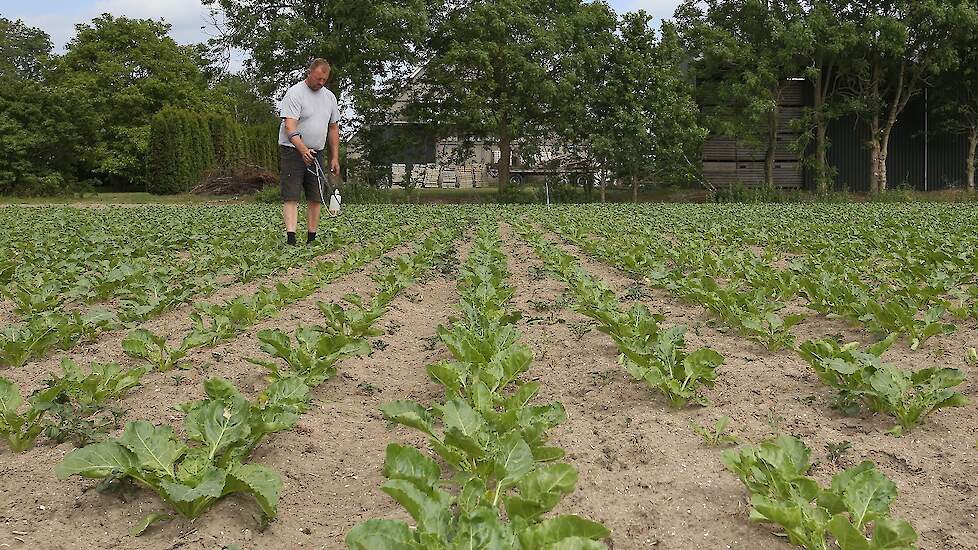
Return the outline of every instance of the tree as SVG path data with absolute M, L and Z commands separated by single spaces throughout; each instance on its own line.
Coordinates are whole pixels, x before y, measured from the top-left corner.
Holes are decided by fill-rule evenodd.
M 73 96 L 70 91 L 47 87 L 31 80 L 4 77 L 0 82 L 0 152 L 0 194 L 35 195 L 59 195 L 68 192 L 77 180 L 77 175 L 88 163 L 88 146 L 94 138 L 95 129 L 86 113 L 85 104 Z M 53 132 L 57 141 L 52 140 Z
M 77 98 L 68 90 L 45 85 L 51 63 L 51 40 L 42 30 L 26 26 L 20 21 L 13 22 L 0 18 L 0 128 L 0 194 L 36 195 L 41 194 L 59 195 L 75 185 L 78 173 L 87 162 L 88 145 L 94 138 L 94 128 L 91 123 L 84 98 Z M 57 143 L 51 141 L 52 131 L 57 134 Z
M 440 135 L 495 140 L 500 148 L 498 188 L 504 193 L 508 181 L 514 143 L 521 143 L 528 149 L 560 134 L 571 122 L 566 114 L 575 111 L 569 104 L 581 100 L 573 97 L 574 84 L 582 75 L 568 73 L 569 59 L 587 49 L 591 37 L 588 29 L 600 26 L 600 20 L 610 12 L 605 4 L 583 3 L 579 0 L 471 1 L 448 12 L 432 33 L 427 51 L 430 56 L 417 79 L 416 98 L 408 110 L 410 118 L 431 125 Z
M 236 74 L 222 76 L 213 83 L 214 96 L 223 104 L 223 110 L 230 114 L 236 122 L 242 125 L 248 125 L 278 121 L 278 116 L 271 102 L 259 95 L 252 81 L 244 75 Z
M 947 132 L 967 136 L 968 142 L 965 183 L 970 191 L 976 190 L 976 153 L 978 153 L 978 3 L 972 2 L 961 11 L 962 17 L 952 43 L 955 50 L 959 69 L 942 73 L 935 86 L 935 98 L 940 105 L 939 112 L 942 116 L 942 125 Z
M 842 20 L 851 22 L 858 33 L 854 47 L 847 51 L 846 92 L 851 107 L 865 123 L 869 131 L 870 186 L 872 193 L 886 190 L 888 149 L 891 132 L 910 100 L 938 75 L 955 67 L 957 60 L 952 38 L 963 19 L 967 20 L 966 2 L 958 0 L 862 0 L 846 2 L 841 11 Z
M 842 19 L 842 9 L 848 0 L 809 0 L 806 4 L 805 22 L 814 40 L 803 73 L 812 87 L 813 105 L 807 108 L 801 122 L 803 131 L 796 149 L 803 151 L 814 140 L 814 156 L 811 161 L 817 193 L 821 195 L 827 194 L 834 180 L 834 169 L 828 164 L 827 155 L 829 145 L 827 134 L 829 122 L 846 113 L 846 104 L 839 92 L 839 83 L 845 67 L 848 54 L 856 45 L 858 33 L 853 22 Z
M 227 27 L 225 34 L 216 42 L 217 46 L 240 48 L 251 54 L 245 65 L 255 78 L 261 95 L 275 97 L 304 76 L 305 69 L 311 59 L 321 56 L 331 63 L 331 78 L 327 85 L 339 99 L 347 99 L 360 112 L 370 109 L 380 95 L 391 96 L 417 63 L 420 55 L 419 45 L 427 33 L 431 6 L 424 0 L 337 0 L 281 2 L 277 0 L 203 0 L 204 4 L 223 14 Z
M 804 21 L 802 5 L 796 0 L 706 0 L 704 9 L 700 0 L 687 0 L 676 10 L 676 17 L 688 50 L 698 57 L 693 67 L 701 85 L 698 89 L 704 102 L 709 105 L 708 124 L 716 133 L 733 137 L 744 142 L 765 147 L 765 187 L 773 188 L 780 115 L 779 104 L 787 80 L 802 74 L 804 62 L 812 48 L 813 38 Z
M 99 132 L 93 146 L 94 170 L 111 181 L 129 188 L 140 188 L 144 182 L 144 160 L 148 146 L 150 118 L 165 106 L 185 108 L 200 112 L 209 110 L 214 106 L 199 64 L 199 50 L 194 47 L 179 46 L 167 34 L 171 26 L 162 22 L 124 18 L 104 14 L 88 24 L 76 25 L 77 32 L 60 62 L 56 85 L 89 104 L 88 116 L 92 118 Z
M 52 43 L 49 35 L 40 29 L 27 26 L 20 20 L 12 21 L 5 18 L 0 18 L 0 77 L 7 79 L 16 77 L 27 80 L 42 80 L 49 66 Z
M 639 178 L 647 176 L 659 182 L 688 182 L 696 166 L 689 159 L 699 159 L 699 152 L 708 131 L 697 123 L 699 112 L 692 94 L 692 86 L 681 66 L 685 54 L 680 47 L 674 27 L 664 23 L 662 40 L 658 43 L 647 12 L 623 14 L 618 24 L 618 31 L 607 59 L 595 80 L 599 85 L 591 104 L 590 137 L 593 152 L 601 165 L 632 185 L 633 199 L 636 203 Z

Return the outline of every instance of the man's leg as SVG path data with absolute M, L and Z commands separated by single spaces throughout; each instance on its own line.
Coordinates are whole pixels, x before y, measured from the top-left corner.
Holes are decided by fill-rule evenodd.
M 323 191 L 322 186 L 327 183 L 320 180 L 321 175 L 313 174 L 307 172 L 304 181 L 305 194 L 307 201 L 307 243 L 315 240 L 317 234 L 323 199 Z M 319 162 L 320 166 L 324 165 L 323 151 L 317 151 L 316 155 Z
M 308 218 L 307 243 L 315 240 L 317 232 L 322 206 L 320 202 L 309 201 L 307 211 Z
M 305 172 L 305 165 L 298 153 L 292 148 L 280 146 L 281 178 L 280 176 L 281 195 L 283 202 L 283 219 L 287 234 L 287 244 L 296 244 L 296 238 L 298 207 L 298 202 L 301 197 L 303 181 Z
M 291 235 L 294 240 L 294 235 L 297 229 L 298 201 L 285 201 L 283 205 L 283 217 L 287 233 Z

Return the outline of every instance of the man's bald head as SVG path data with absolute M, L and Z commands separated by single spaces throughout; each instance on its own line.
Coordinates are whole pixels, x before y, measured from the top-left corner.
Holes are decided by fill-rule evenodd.
M 307 74 L 306 81 L 307 86 L 313 91 L 317 91 L 324 87 L 329 78 L 331 68 L 329 64 L 325 59 L 317 58 L 310 63 Z

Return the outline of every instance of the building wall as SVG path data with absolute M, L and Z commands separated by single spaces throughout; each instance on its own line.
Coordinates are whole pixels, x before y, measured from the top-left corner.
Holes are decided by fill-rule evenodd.
M 900 117 L 891 135 L 887 163 L 888 188 L 907 186 L 920 190 L 937 190 L 964 186 L 967 139 L 960 135 L 950 135 L 942 131 L 940 118 L 935 114 L 935 106 L 927 102 L 922 94 L 912 100 Z M 827 154 L 829 164 L 836 169 L 835 189 L 866 193 L 870 188 L 870 167 L 867 125 L 853 115 L 831 121 L 827 134 L 830 145 Z M 764 166 L 764 148 L 738 144 L 734 139 L 712 136 L 704 146 L 704 176 L 718 188 L 738 183 L 748 186 L 758 186 L 763 182 Z M 789 145 L 800 134 L 790 129 L 790 121 L 801 116 L 805 107 L 813 105 L 809 82 L 792 80 L 782 98 L 775 171 L 776 186 L 783 188 L 797 188 L 814 189 L 814 179 L 797 154 L 789 151 Z

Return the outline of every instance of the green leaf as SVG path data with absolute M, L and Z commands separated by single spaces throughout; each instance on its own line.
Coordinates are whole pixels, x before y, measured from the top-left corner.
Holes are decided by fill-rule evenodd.
M 225 490 L 225 495 L 234 492 L 244 492 L 252 495 L 258 503 L 266 520 L 276 517 L 279 492 L 283 484 L 281 478 L 277 472 L 265 466 L 258 464 L 246 464 L 234 463 L 227 473 L 227 486 Z
M 157 522 L 166 521 L 173 519 L 172 515 L 160 512 L 153 512 L 144 517 L 129 530 L 129 536 L 136 537 L 142 535 L 150 526 Z
M 421 405 L 412 401 L 403 400 L 399 400 L 382 404 L 379 409 L 388 421 L 417 429 L 432 437 L 436 437 L 433 431 L 432 421 L 430 413 Z
M 567 539 L 576 538 L 582 538 L 592 540 L 599 540 L 607 537 L 611 534 L 608 529 L 599 523 L 573 515 L 562 515 L 544 521 L 529 527 L 518 534 L 520 542 L 527 549 L 543 549 L 549 545 L 558 543 Z
M 510 518 L 522 517 L 529 523 L 535 523 L 541 515 L 552 510 L 563 497 L 574 491 L 578 478 L 577 472 L 570 464 L 553 464 L 534 470 L 520 480 L 517 486 L 519 495 L 515 497 L 507 497 L 504 501 L 507 513 Z
M 421 550 L 420 546 L 415 544 L 411 530 L 405 522 L 383 519 L 372 519 L 359 524 L 352 528 L 348 533 L 345 539 L 347 546 L 352 550 Z
M 204 472 L 196 486 L 191 486 L 181 483 L 173 482 L 165 479 L 160 482 L 161 487 L 168 497 L 175 502 L 193 502 L 206 497 L 210 499 L 219 499 L 224 493 L 227 473 L 221 469 L 209 466 Z
M 499 485 L 503 488 L 509 488 L 531 471 L 534 464 L 534 459 L 530 448 L 518 433 L 512 432 L 500 442 L 500 450 L 495 459 L 495 476 L 499 481 Z
M 434 534 L 443 539 L 447 539 L 451 514 L 450 505 L 452 500 L 449 494 L 435 487 L 423 487 L 404 479 L 391 479 L 382 484 L 381 489 L 397 501 L 411 516 L 417 523 L 417 528 L 420 533 L 427 533 Z
M 8 414 L 17 414 L 17 410 L 23 402 L 23 400 L 16 385 L 6 378 L 0 378 L 0 416 Z
M 433 487 L 440 479 L 441 471 L 437 463 L 424 455 L 414 447 L 402 446 L 396 443 L 392 443 L 387 446 L 383 471 L 383 475 L 389 479 L 401 479 L 410 481 L 421 487 Z
M 514 535 L 509 525 L 501 521 L 496 510 L 488 507 L 483 506 L 477 508 L 473 511 L 460 517 L 452 546 L 452 550 L 475 549 L 506 549 L 517 548 Z
M 843 515 L 836 515 L 826 524 L 826 529 L 838 542 L 840 550 L 871 550 L 870 543 L 862 533 Z
M 147 421 L 136 421 L 128 424 L 118 441 L 134 454 L 140 468 L 167 474 L 170 478 L 174 478 L 173 464 L 186 451 L 186 447 L 176 441 L 173 429 L 168 426 L 157 427 Z
M 74 475 L 95 479 L 101 479 L 109 476 L 114 473 L 129 473 L 138 467 L 138 460 L 128 449 L 114 441 L 107 441 L 86 446 L 68 453 L 56 467 L 55 472 L 57 477 L 62 480 Z
M 223 401 L 211 400 L 206 402 L 200 407 L 193 410 L 186 418 L 187 431 L 193 438 L 198 439 L 205 445 L 209 458 L 213 460 L 230 447 L 247 439 L 251 432 L 248 416 L 249 411 L 247 405 L 226 405 Z
M 851 514 L 852 519 L 857 528 L 861 528 L 870 522 L 885 516 L 889 513 L 890 504 L 896 497 L 897 492 L 895 484 L 874 468 L 865 471 L 855 476 L 849 484 L 844 488 L 843 500 Z
M 911 524 L 903 520 L 894 518 L 884 518 L 874 522 L 873 535 L 871 541 L 871 550 L 916 550 L 914 543 L 918 540 L 918 536 Z
M 465 436 L 474 439 L 479 432 L 485 427 L 485 420 L 471 407 L 463 400 L 457 399 L 447 402 L 443 407 L 443 422 L 446 430 L 455 429 Z

